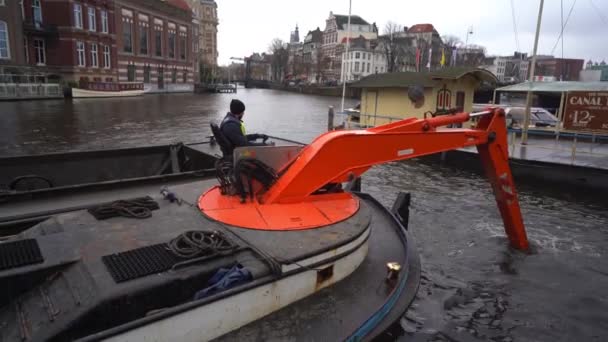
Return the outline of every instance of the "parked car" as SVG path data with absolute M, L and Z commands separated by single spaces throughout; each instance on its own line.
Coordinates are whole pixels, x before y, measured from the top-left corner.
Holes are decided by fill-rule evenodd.
M 556 127 L 559 122 L 558 118 L 544 108 L 532 107 L 530 110 L 530 126 L 541 127 Z M 511 122 L 510 123 L 509 127 L 520 127 L 523 125 L 525 114 L 525 107 L 508 107 L 504 109 L 507 116 L 507 122 Z

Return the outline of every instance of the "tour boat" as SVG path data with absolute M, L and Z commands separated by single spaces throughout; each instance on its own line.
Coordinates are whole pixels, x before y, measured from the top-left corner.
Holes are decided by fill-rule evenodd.
M 212 125 L 213 138 L 203 143 L 0 158 L 0 184 L 6 184 L 0 195 L 0 230 L 4 236 L 0 243 L 0 339 L 27 341 L 125 341 L 340 340 L 369 340 L 379 337 L 403 315 L 415 297 L 420 278 L 420 262 L 408 223 L 410 196 L 402 192 L 391 210 L 357 188 L 359 178 L 373 165 L 425 155 L 465 146 L 477 146 L 494 190 L 511 246 L 524 250 L 529 248 L 508 163 L 507 135 L 503 112 L 491 110 L 480 114 L 465 113 L 428 119 L 409 119 L 370 129 L 326 132 L 308 145 L 272 137 L 273 146 L 239 147 L 230 155 L 231 147 L 216 125 Z M 449 129 L 444 126 L 468 120 L 473 114 L 480 117 L 475 129 Z
M 135 82 L 118 83 L 100 82 L 87 82 L 85 83 L 81 83 L 78 88 L 72 87 L 70 93 L 72 98 L 94 98 L 117 97 L 130 97 L 143 95 L 145 92 L 143 83 Z

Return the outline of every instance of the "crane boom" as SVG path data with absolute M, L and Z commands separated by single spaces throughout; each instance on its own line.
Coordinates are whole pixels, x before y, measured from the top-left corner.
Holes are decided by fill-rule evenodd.
M 266 190 L 260 191 L 250 203 L 238 204 L 233 200 L 216 198 L 212 191 L 200 197 L 199 207 L 209 216 L 231 224 L 253 228 L 261 222 L 266 224 L 265 229 L 303 229 L 320 226 L 319 221 L 306 216 L 307 205 L 311 204 L 331 221 L 338 221 L 358 211 L 358 202 L 348 193 L 317 194 L 318 190 L 328 184 L 344 182 L 353 177 L 359 177 L 372 166 L 393 161 L 404 160 L 470 146 L 476 146 L 487 176 L 492 186 L 497 204 L 503 220 L 505 230 L 512 246 L 522 250 L 528 250 L 528 242 L 508 159 L 507 131 L 504 111 L 499 108 L 490 108 L 485 112 L 474 114 L 462 113 L 425 119 L 408 119 L 364 130 L 331 131 L 321 135 L 301 151 L 297 157 L 285 170 L 281 170 L 279 178 Z M 473 116 L 478 116 L 479 120 L 474 128 L 445 128 L 449 125 L 463 123 Z M 250 216 L 242 214 L 248 205 L 253 207 Z M 241 210 L 241 216 L 226 209 Z M 298 218 L 298 223 L 292 223 L 294 217 Z

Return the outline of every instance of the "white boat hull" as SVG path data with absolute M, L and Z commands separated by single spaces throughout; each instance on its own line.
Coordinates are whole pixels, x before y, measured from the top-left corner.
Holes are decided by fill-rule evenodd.
M 142 96 L 146 90 L 141 89 L 139 90 L 112 91 L 100 91 L 88 90 L 76 88 L 72 88 L 72 98 L 96 98 L 119 97 L 125 97 Z
M 305 267 L 343 253 L 350 253 L 343 257 L 306 271 L 282 278 L 278 280 L 226 298 L 168 317 L 103 340 L 116 342 L 139 341 L 187 341 L 196 342 L 212 340 L 272 313 L 286 306 L 311 295 L 326 287 L 330 286 L 345 278 L 356 270 L 367 256 L 370 228 L 368 230 L 358 238 L 343 246 L 288 266 L 283 265 L 282 272 L 288 272 L 299 267 Z M 331 276 L 319 284 L 319 270 L 325 270 L 331 267 Z

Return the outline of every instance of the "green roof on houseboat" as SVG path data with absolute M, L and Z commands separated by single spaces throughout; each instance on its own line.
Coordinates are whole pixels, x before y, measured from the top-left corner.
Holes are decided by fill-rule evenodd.
M 460 67 L 454 67 L 452 68 L 446 68 L 432 71 L 412 72 L 400 72 L 377 74 L 370 75 L 350 85 L 350 87 L 359 88 L 406 88 L 411 86 L 418 85 L 425 87 L 434 87 L 438 80 L 455 80 L 470 75 L 481 81 L 493 83 L 497 83 L 497 78 L 490 72 L 484 69 Z

